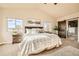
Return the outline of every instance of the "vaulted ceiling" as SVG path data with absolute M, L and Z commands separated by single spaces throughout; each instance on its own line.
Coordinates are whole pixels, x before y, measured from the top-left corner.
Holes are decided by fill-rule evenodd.
M 23 4 L 25 3 L 21 4 L 16 4 L 18 3 L 14 4 L 0 4 L 0 7 L 5 8 L 33 8 L 38 9 L 50 15 L 51 16 L 56 17 L 60 17 L 64 16 L 78 12 L 79 12 L 79 3 L 57 3 L 57 5 L 54 5 L 54 3 L 45 3 L 47 4 L 41 3 L 29 3 Z

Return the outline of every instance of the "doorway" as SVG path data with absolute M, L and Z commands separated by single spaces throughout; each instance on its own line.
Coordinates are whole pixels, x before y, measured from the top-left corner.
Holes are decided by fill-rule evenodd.
M 77 19 L 75 20 L 69 20 L 68 23 L 68 33 L 67 37 L 72 40 L 77 40 L 78 38 L 78 20 Z

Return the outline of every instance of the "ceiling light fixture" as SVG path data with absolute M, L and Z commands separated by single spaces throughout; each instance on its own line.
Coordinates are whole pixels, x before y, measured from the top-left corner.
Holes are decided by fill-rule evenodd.
M 57 5 L 57 3 L 54 3 L 54 5 Z
M 59 3 L 54 3 L 52 4 L 57 5 Z M 49 3 L 45 3 L 43 4 L 47 4 Z
M 43 3 L 46 4 L 48 3 Z

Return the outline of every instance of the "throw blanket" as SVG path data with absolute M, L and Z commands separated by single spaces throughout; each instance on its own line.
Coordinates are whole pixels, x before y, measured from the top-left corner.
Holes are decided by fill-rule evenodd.
M 20 45 L 20 51 L 21 49 L 20 55 L 22 55 L 25 56 L 23 55 L 35 54 L 47 49 L 47 50 L 55 47 L 60 47 L 58 46 L 62 44 L 61 40 L 57 35 L 53 34 L 44 33 L 40 33 L 38 34 L 31 34 L 25 35 L 24 39 L 23 40 Z

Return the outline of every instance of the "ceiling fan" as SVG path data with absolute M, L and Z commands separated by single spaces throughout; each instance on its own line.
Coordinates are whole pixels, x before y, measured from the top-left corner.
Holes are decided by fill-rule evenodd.
M 54 3 L 54 5 L 57 5 L 59 3 Z
M 52 4 L 57 5 L 59 3 L 54 3 Z M 46 4 L 48 3 L 43 3 Z

